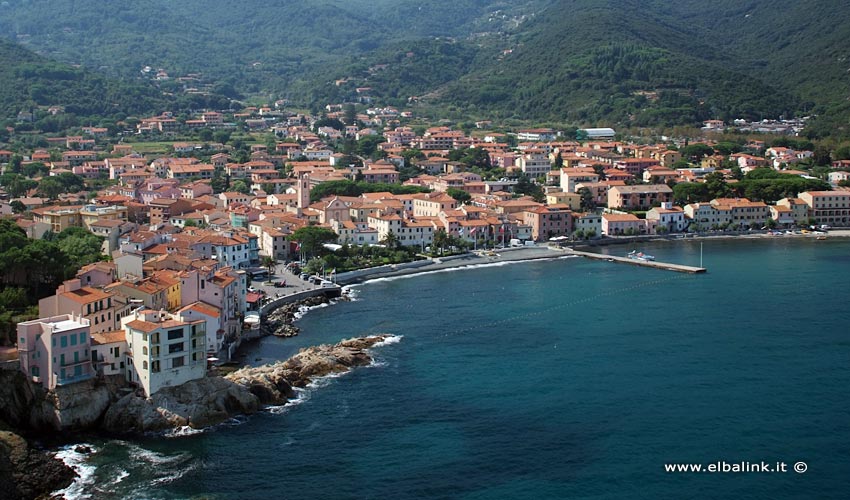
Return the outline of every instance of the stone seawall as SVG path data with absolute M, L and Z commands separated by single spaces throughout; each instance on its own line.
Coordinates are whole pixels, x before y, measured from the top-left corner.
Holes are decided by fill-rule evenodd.
M 337 297 L 341 295 L 341 287 L 337 286 L 331 287 L 324 287 L 295 293 L 277 298 L 261 306 L 259 310 L 261 316 L 268 314 L 283 305 L 296 302 L 316 296 Z

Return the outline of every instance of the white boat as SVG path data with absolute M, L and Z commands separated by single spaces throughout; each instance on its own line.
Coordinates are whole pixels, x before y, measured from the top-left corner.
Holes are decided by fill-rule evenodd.
M 631 259 L 637 260 L 650 261 L 654 261 L 655 257 L 651 255 L 647 254 L 643 252 L 638 252 L 637 250 L 633 250 L 627 254 L 627 257 Z

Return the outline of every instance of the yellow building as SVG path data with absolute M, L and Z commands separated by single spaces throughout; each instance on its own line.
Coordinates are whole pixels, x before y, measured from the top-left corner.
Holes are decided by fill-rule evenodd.
M 90 230 L 92 224 L 108 220 L 116 220 L 124 222 L 128 221 L 128 211 L 127 207 L 118 205 L 108 206 L 86 205 L 79 210 L 80 218 L 83 226 Z
M 34 222 L 42 222 L 50 225 L 51 232 L 58 233 L 70 227 L 81 227 L 82 223 L 80 213 L 82 206 L 49 206 L 32 210 Z
M 560 191 L 558 192 L 551 192 L 546 194 L 546 205 L 556 205 L 560 204 L 567 205 L 569 209 L 575 211 L 580 209 L 581 203 L 581 195 L 577 193 L 573 193 Z

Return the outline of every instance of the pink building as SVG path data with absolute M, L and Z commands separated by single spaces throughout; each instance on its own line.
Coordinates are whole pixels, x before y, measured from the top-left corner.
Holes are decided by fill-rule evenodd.
M 556 236 L 569 236 L 572 232 L 572 215 L 569 209 L 564 205 L 560 206 L 543 206 L 528 210 L 523 212 L 524 220 L 525 224 L 531 226 L 532 239 L 536 241 L 544 241 Z
M 91 345 L 89 320 L 75 315 L 66 314 L 19 323 L 17 327 L 20 370 L 34 381 L 42 383 L 46 388 L 50 389 L 88 379 L 93 375 L 90 352 Z

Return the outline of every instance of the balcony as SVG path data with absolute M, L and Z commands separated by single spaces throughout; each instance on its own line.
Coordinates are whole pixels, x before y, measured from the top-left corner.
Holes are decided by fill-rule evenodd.
M 81 365 L 90 364 L 91 360 L 88 358 L 85 359 L 77 361 L 66 361 L 61 363 L 60 362 L 58 366 L 65 368 L 72 367 L 76 367 L 74 366 Z
M 198 325 L 194 325 L 192 328 L 192 334 L 191 338 L 204 338 L 206 335 L 206 325 L 204 324 L 200 324 Z
M 89 379 L 93 377 L 93 374 L 89 372 L 90 373 L 84 373 L 80 375 L 71 376 L 67 376 L 63 378 L 54 373 L 54 378 L 55 376 L 57 386 L 62 386 L 84 381 Z

